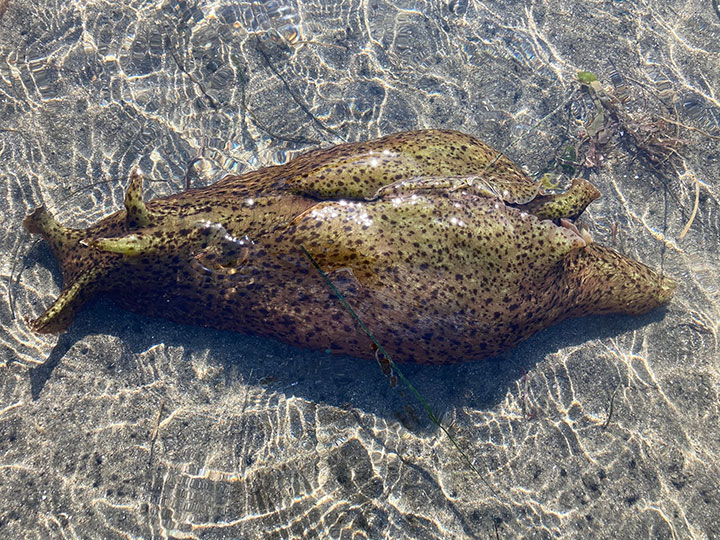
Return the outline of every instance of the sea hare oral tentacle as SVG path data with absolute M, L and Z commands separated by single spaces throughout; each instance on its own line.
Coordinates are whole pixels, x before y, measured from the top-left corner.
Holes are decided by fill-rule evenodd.
M 58 223 L 45 206 L 40 206 L 33 211 L 24 218 L 23 223 L 24 227 L 31 233 L 40 235 L 48 242 L 56 257 L 61 261 L 65 260 L 65 252 L 85 236 L 85 232 L 81 230 L 70 229 Z
M 97 291 L 97 285 L 100 279 L 106 273 L 107 267 L 97 266 L 85 271 L 73 281 L 69 287 L 65 288 L 61 294 L 50 307 L 37 319 L 30 321 L 30 326 L 33 331 L 40 333 L 55 333 L 65 330 L 71 323 L 76 313 Z
M 361 332 L 299 249 L 303 245 L 390 354 L 398 361 L 445 363 L 495 355 L 564 318 L 593 313 L 644 313 L 669 301 L 675 284 L 642 264 L 596 244 L 574 221 L 599 193 L 587 180 L 575 179 L 566 193 L 547 193 L 505 157 L 471 136 L 451 131 L 427 130 L 390 135 L 374 141 L 347 144 L 307 153 L 286 164 L 226 178 L 211 186 L 144 203 L 141 172 L 134 170 L 125 199 L 125 208 L 81 232 L 61 226 L 42 206 L 23 220 L 26 229 L 47 239 L 62 269 L 64 288 L 56 302 L 30 326 L 39 333 L 65 330 L 82 304 L 94 294 L 106 292 L 127 309 L 183 322 L 276 337 L 292 344 L 375 358 L 370 340 Z
M 55 256 L 60 263 L 63 279 L 66 285 L 61 294 L 40 317 L 30 322 L 31 329 L 39 333 L 56 333 L 64 330 L 69 326 L 78 310 L 100 289 L 99 285 L 110 267 L 107 260 L 96 258 L 81 261 L 81 253 L 87 250 L 81 247 L 88 233 L 84 230 L 72 229 L 60 225 L 44 206 L 40 206 L 24 218 L 23 225 L 31 234 L 38 234 L 48 241 Z

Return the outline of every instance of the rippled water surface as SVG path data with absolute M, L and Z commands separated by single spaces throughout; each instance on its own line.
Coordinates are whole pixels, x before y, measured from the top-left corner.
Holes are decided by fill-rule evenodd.
M 562 1 L 442 0 L 67 2 L 0 0 L 0 433 L 0 536 L 7 538 L 518 538 L 720 538 L 720 354 L 720 213 L 720 14 L 711 0 Z M 130 314 L 102 298 L 82 311 L 69 331 L 61 336 L 34 335 L 24 319 L 40 314 L 60 292 L 60 273 L 48 248 L 34 240 L 19 224 L 30 209 L 44 203 L 66 226 L 84 227 L 120 208 L 130 171 L 137 164 L 146 172 L 146 197 L 165 196 L 191 186 L 209 185 L 226 174 L 284 162 L 306 149 L 427 126 L 467 131 L 504 151 L 530 174 L 550 173 L 561 183 L 572 173 L 585 174 L 604 195 L 589 208 L 585 222 L 595 239 L 660 270 L 680 283 L 669 307 L 641 318 L 599 317 L 569 321 L 541 333 L 500 358 L 445 367 L 408 366 L 403 369 L 457 439 L 479 474 L 473 471 L 402 384 L 393 389 L 375 363 L 291 348 L 274 341 L 180 325 Z M 577 82 L 578 71 L 594 72 L 601 84 L 594 88 Z

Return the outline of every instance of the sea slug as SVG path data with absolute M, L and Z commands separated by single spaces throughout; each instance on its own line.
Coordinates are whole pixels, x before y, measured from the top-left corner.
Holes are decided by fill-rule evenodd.
M 588 181 L 577 177 L 565 193 L 548 194 L 508 159 L 472 136 L 453 131 L 425 130 L 393 134 L 376 140 L 311 151 L 285 164 L 225 178 L 213 185 L 143 202 L 141 172 L 132 173 L 124 208 L 85 230 L 65 228 L 43 207 L 36 208 L 23 222 L 28 231 L 42 235 L 49 242 L 62 270 L 64 287 L 57 301 L 29 325 L 37 332 L 60 332 L 68 327 L 80 306 L 97 293 L 108 294 L 127 309 L 180 322 L 274 337 L 290 344 L 373 358 L 373 347 L 299 248 L 303 244 L 396 361 L 446 363 L 497 355 L 538 331 L 568 317 L 608 313 L 643 314 L 670 300 L 676 284 L 644 265 L 596 243 L 573 222 L 600 193 Z

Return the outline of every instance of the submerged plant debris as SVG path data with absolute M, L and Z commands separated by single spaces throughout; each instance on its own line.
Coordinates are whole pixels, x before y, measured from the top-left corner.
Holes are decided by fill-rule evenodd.
M 393 380 L 395 371 L 401 380 L 421 404 L 431 422 L 442 430 L 460 454 L 463 460 L 482 481 L 492 494 L 497 496 L 496 492 L 484 476 L 474 464 L 449 430 L 436 416 L 428 402 L 403 373 L 383 346 L 350 305 L 342 294 L 304 246 L 300 245 L 302 251 L 338 299 L 341 304 L 353 318 L 362 332 L 371 339 L 376 351 L 380 355 L 378 361 L 384 374 L 388 377 L 393 388 L 397 382 Z
M 577 77 L 583 89 L 590 97 L 595 107 L 592 121 L 579 131 L 579 140 L 571 147 L 566 146 L 559 160 L 564 165 L 572 165 L 589 168 L 600 167 L 610 151 L 619 144 L 627 143 L 629 151 L 646 160 L 654 167 L 660 168 L 677 162 L 681 157 L 679 152 L 686 142 L 679 136 L 678 130 L 661 117 L 654 117 L 647 113 L 630 113 L 625 108 L 629 91 L 618 72 L 613 72 L 612 76 L 614 91 L 603 86 L 594 72 L 580 71 Z

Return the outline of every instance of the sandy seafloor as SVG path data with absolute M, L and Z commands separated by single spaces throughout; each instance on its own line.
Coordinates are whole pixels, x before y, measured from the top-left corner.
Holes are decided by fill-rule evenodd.
M 720 310 L 720 17 L 710 0 L 591 1 L 365 0 L 328 1 L 102 2 L 9 0 L 0 22 L 0 476 L 0 537 L 10 538 L 720 538 L 720 372 L 718 346 Z M 599 165 L 582 171 L 604 194 L 588 211 L 585 222 L 596 239 L 679 280 L 678 292 L 668 307 L 640 318 L 598 317 L 569 321 L 540 333 L 500 358 L 445 367 L 405 366 L 404 371 L 449 426 L 483 478 L 474 473 L 402 385 L 393 390 L 375 363 L 292 348 L 272 340 L 175 324 L 125 312 L 102 298 L 88 306 L 63 336 L 34 335 L 24 318 L 38 315 L 59 293 L 62 278 L 49 250 L 21 228 L 21 219 L 42 202 L 65 224 L 81 228 L 120 208 L 130 169 L 139 164 L 146 173 L 149 198 L 180 191 L 190 161 L 192 185 L 209 185 L 226 173 L 282 162 L 305 149 L 422 127 L 452 128 L 471 133 L 504 150 L 530 174 L 542 170 L 593 118 L 593 103 L 574 78 L 578 70 L 594 71 L 609 91 L 627 98 L 624 108 L 637 119 L 670 118 L 685 125 L 675 133 L 686 143 L 672 164 L 658 169 L 634 149 L 621 129 L 611 134 Z M 681 234 L 693 211 L 697 188 L 697 212 L 685 237 Z

